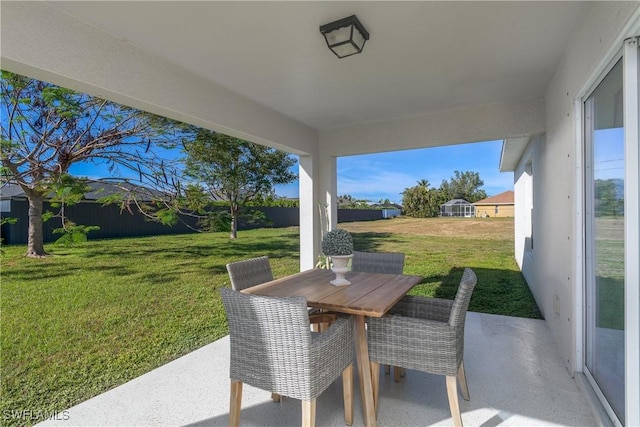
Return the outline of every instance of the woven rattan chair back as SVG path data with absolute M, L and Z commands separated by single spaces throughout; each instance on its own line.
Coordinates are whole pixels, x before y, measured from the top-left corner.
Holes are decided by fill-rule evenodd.
M 462 420 L 458 403 L 458 381 L 465 400 L 469 400 L 469 393 L 465 375 L 463 358 L 464 350 L 464 329 L 467 312 L 472 294 L 477 282 L 477 277 L 471 269 L 465 268 L 454 300 L 408 296 L 395 305 L 391 311 L 391 315 L 383 318 L 369 318 L 367 330 L 370 357 L 373 362 L 372 371 L 375 372 L 377 364 L 388 364 L 404 368 L 417 370 L 433 374 L 446 376 L 447 391 L 454 426 L 462 426 Z M 374 396 L 377 396 L 378 380 L 374 380 Z
M 230 263 L 226 265 L 232 288 L 237 291 L 241 290 L 263 283 L 273 280 L 273 276 L 268 257 L 265 256 L 249 259 Z
M 477 278 L 475 273 L 470 268 L 465 268 L 452 306 L 449 318 L 449 324 L 455 327 L 464 327 L 465 320 L 472 293 L 477 283 Z
M 381 252 L 370 252 L 354 251 L 352 261 L 352 271 L 363 272 L 393 274 L 403 274 L 405 254 L 403 253 Z M 406 375 L 405 370 L 398 367 L 394 367 L 394 375 L 396 383 Z M 384 369 L 386 374 L 390 374 L 390 366 L 385 364 Z
M 309 357 L 311 342 L 311 334 L 305 299 L 301 297 L 291 298 L 275 298 L 240 293 L 224 288 L 221 290 L 223 303 L 226 309 L 229 328 L 231 352 L 230 377 L 258 388 L 291 396 L 292 393 L 297 393 L 296 398 L 310 398 L 309 381 L 304 381 L 287 391 L 287 378 L 300 378 L 304 373 L 305 362 Z M 293 348 L 303 363 L 284 364 Z M 274 361 L 284 361 L 275 365 Z
M 352 271 L 357 271 L 375 273 L 398 274 L 402 274 L 403 272 L 405 255 L 402 253 L 380 252 L 366 252 L 354 251 L 352 261 Z
M 348 424 L 352 423 L 353 409 L 352 393 L 353 329 L 352 317 L 338 319 L 327 331 L 321 334 L 311 334 L 305 297 L 269 297 L 242 293 L 226 288 L 221 288 L 221 297 L 228 319 L 230 339 L 230 364 L 231 392 L 230 425 L 238 425 L 243 383 L 283 396 L 303 400 L 303 424 L 311 424 L 315 415 L 315 399 L 342 374 L 345 391 L 345 416 Z
M 265 283 L 274 279 L 269 260 L 267 256 L 262 256 L 254 258 L 233 262 L 226 265 L 232 288 L 237 291 L 243 290 L 259 284 Z M 325 330 L 336 318 L 336 314 L 323 314 L 314 309 L 308 308 L 308 314 L 314 331 L 318 331 Z

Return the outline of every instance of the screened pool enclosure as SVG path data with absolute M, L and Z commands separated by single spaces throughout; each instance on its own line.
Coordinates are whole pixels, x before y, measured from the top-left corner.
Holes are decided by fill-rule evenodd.
M 445 217 L 475 217 L 475 206 L 463 199 L 453 199 L 444 204 L 440 205 L 440 216 Z

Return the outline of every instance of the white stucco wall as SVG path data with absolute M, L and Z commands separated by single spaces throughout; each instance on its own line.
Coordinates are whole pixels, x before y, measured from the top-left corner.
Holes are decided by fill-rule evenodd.
M 519 163 L 514 171 L 514 188 L 515 214 L 514 218 L 515 242 L 515 255 L 516 261 L 530 287 L 538 283 L 534 278 L 535 271 L 532 267 L 535 246 L 534 237 L 533 220 L 536 201 L 541 196 L 535 194 L 534 177 L 538 161 L 537 157 L 540 141 L 544 140 L 544 135 L 540 135 L 531 139 L 522 155 Z
M 523 248 L 526 231 L 523 223 L 517 228 L 516 245 L 523 268 L 523 272 L 556 340 L 560 354 L 571 372 L 581 367 L 581 361 L 577 360 L 581 350 L 576 336 L 581 327 L 581 308 L 578 302 L 582 286 L 582 278 L 575 274 L 580 268 L 576 239 L 582 239 L 579 235 L 580 187 L 576 170 L 581 153 L 577 152 L 577 110 L 574 103 L 579 102 L 580 92 L 587 85 L 620 38 L 620 33 L 640 4 L 633 2 L 595 2 L 590 5 L 582 23 L 576 30 L 566 49 L 563 60 L 546 92 L 545 100 L 546 120 L 546 137 L 526 150 L 514 175 L 516 194 L 521 193 L 524 184 L 522 172 L 527 161 L 527 153 L 533 154 L 534 164 L 533 184 L 534 192 L 534 249 L 528 259 Z

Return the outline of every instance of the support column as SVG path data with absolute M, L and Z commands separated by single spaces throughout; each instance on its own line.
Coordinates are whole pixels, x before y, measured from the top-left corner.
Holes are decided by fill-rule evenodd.
M 337 181 L 336 158 L 331 156 L 321 155 L 300 155 L 299 160 L 299 186 L 300 208 L 300 269 L 303 271 L 314 267 L 321 252 L 321 241 L 323 228 L 327 230 L 336 228 L 337 222 Z
M 336 157 L 330 156 L 319 156 L 319 185 L 321 201 L 323 205 L 323 209 L 326 213 L 327 219 L 326 217 L 325 231 L 334 230 L 337 226 L 337 164 Z
M 317 157 L 309 155 L 301 155 L 299 158 L 299 212 L 300 234 L 300 270 L 303 271 L 314 267 L 320 251 L 320 214 L 317 201 L 319 198 L 316 184 L 314 178 L 317 173 L 318 167 L 313 163 L 317 163 Z

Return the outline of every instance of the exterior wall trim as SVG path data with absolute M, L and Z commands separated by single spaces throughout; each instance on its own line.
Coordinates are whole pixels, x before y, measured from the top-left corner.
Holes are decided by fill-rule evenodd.
M 637 217 L 640 207 L 640 173 L 639 169 L 640 161 L 640 121 L 639 117 L 640 99 L 640 69 L 640 34 L 625 41 L 624 54 L 624 100 L 625 180 L 625 261 L 625 389 L 625 421 L 627 425 L 640 425 L 640 408 L 637 404 L 640 400 L 640 290 L 638 284 L 640 280 L 640 223 L 629 219 Z

